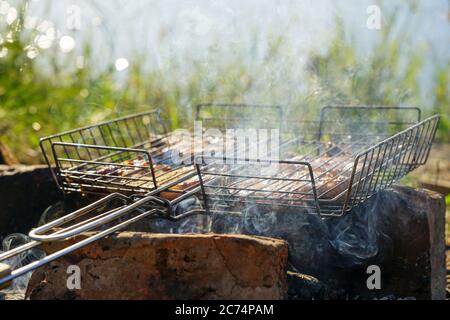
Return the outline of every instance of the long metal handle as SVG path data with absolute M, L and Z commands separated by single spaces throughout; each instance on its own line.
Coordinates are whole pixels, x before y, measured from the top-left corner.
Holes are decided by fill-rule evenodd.
M 27 265 L 13 271 L 8 275 L 0 279 L 0 286 L 10 283 L 14 279 L 24 275 L 29 272 L 39 268 L 59 258 L 75 251 L 83 247 L 107 236 L 123 228 L 144 218 L 151 216 L 157 216 L 162 212 L 158 209 L 151 209 L 151 210 L 144 212 L 137 216 L 129 219 L 106 230 L 100 232 L 94 235 L 76 243 L 54 253 L 43 258 L 41 260 L 35 261 Z
M 0 274 L 0 286 L 8 284 L 14 279 L 23 275 L 59 258 L 107 236 L 121 229 L 146 217 L 159 218 L 163 218 L 172 221 L 178 221 L 194 215 L 205 214 L 205 210 L 201 209 L 194 209 L 179 215 L 175 215 L 173 211 L 175 205 L 199 190 L 195 190 L 184 195 L 173 201 L 169 201 L 152 195 L 148 195 L 136 201 L 134 201 L 130 198 L 118 193 L 107 196 L 85 207 L 65 216 L 31 231 L 29 235 L 33 241 L 4 253 L 0 254 L 0 262 L 37 247 L 41 245 L 45 242 L 54 241 L 65 241 L 85 232 L 93 230 L 103 226 L 121 217 L 134 211 L 138 211 L 140 214 L 65 248 L 39 260 L 31 263 L 16 270 L 12 271 L 10 266 L 2 264 L 2 269 L 8 270 Z M 111 201 L 112 200 L 122 200 L 122 205 L 93 217 L 56 231 L 50 234 L 46 233 L 69 222 L 91 213 L 105 205 Z
M 149 196 L 129 205 L 125 204 L 125 205 L 102 214 L 92 219 L 86 220 L 80 223 L 77 227 L 72 226 L 58 232 L 48 235 L 44 234 L 54 228 L 83 215 L 87 213 L 86 208 L 84 208 L 69 215 L 37 228 L 33 230 L 29 233 L 29 237 L 34 240 L 43 242 L 60 241 L 94 229 L 103 226 L 108 223 L 109 223 L 149 202 L 152 202 L 164 206 L 168 206 L 164 201 L 155 197 Z M 126 197 L 117 193 L 116 196 Z
M 125 200 L 130 200 L 121 194 L 116 193 L 107 196 L 91 204 L 61 218 L 60 218 L 41 227 L 39 229 L 43 228 L 44 229 L 49 230 L 53 228 L 56 228 L 68 222 L 72 221 L 85 215 L 103 206 L 112 200 L 118 199 Z M 13 257 L 19 254 L 27 251 L 39 246 L 43 243 L 39 241 L 32 241 L 8 251 L 0 254 L 0 262 L 4 261 Z M 56 231 L 53 235 L 57 235 L 76 227 L 84 223 L 84 222 L 92 220 L 96 218 L 92 218 L 61 230 Z M 100 215 L 101 216 L 107 213 Z M 106 212 L 109 213 L 110 211 Z

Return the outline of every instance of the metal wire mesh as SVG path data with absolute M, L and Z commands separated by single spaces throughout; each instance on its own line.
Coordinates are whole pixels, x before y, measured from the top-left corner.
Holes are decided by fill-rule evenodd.
M 171 141 L 157 111 L 151 111 L 94 125 L 48 137 L 41 140 L 41 148 L 59 186 L 66 192 L 75 191 L 82 192 L 103 193 L 118 192 L 129 193 L 140 192 L 144 193 L 157 189 L 159 185 L 168 184 L 181 177 L 194 172 L 194 168 L 169 167 L 165 164 L 170 161 L 170 154 L 171 146 L 177 141 Z
M 165 197 L 171 199 L 197 190 L 200 184 L 207 207 L 228 211 L 238 211 L 251 204 L 301 208 L 306 211 L 323 215 L 340 215 L 365 201 L 377 192 L 387 187 L 426 161 L 439 121 L 438 115 L 419 123 L 421 112 L 416 108 L 349 106 L 329 106 L 322 109 L 319 121 L 291 121 L 284 119 L 281 108 L 276 106 L 205 104 L 197 107 L 196 118 L 210 123 L 206 127 L 216 125 L 222 128 L 236 128 L 254 125 L 258 128 L 284 128 L 278 159 L 264 158 L 238 159 L 241 155 L 235 153 L 233 160 L 216 158 L 213 163 L 205 166 L 177 165 L 170 160 L 173 150 L 193 160 L 192 150 L 196 138 L 193 134 L 188 143 L 182 142 L 167 133 L 157 111 L 153 111 L 98 124 L 46 138 L 41 141 L 41 147 L 50 166 L 54 165 L 54 176 L 63 191 L 106 193 L 119 192 L 127 194 L 146 193 L 163 188 Z M 256 109 L 259 120 L 251 122 L 255 117 Z M 204 151 L 203 140 L 199 153 Z
M 292 135 L 297 137 L 282 145 L 280 152 L 280 159 L 218 159 L 212 164 L 196 167 L 202 181 L 202 190 L 208 211 L 242 212 L 246 207 L 256 205 L 280 209 L 284 207 L 297 208 L 302 211 L 324 215 L 342 215 L 401 178 L 418 166 L 426 162 L 440 117 L 435 116 L 419 123 L 420 110 L 412 108 L 376 107 L 325 107 L 318 122 L 308 121 L 299 126 L 300 131 Z M 394 135 L 389 132 L 407 127 Z M 402 111 L 406 114 L 404 118 L 400 118 Z M 330 116 L 336 121 L 325 120 Z M 266 167 L 269 162 L 272 168 Z M 340 118 L 335 112 L 341 113 Z
M 164 189 L 164 196 L 170 198 L 195 190 L 199 184 L 193 161 L 195 152 L 204 152 L 212 142 L 206 139 L 199 142 L 191 127 L 191 134 L 188 138 L 167 132 L 158 111 L 148 112 L 109 121 L 47 137 L 41 140 L 41 149 L 59 187 L 65 192 L 100 193 L 120 192 L 126 194 L 143 194 L 160 189 Z M 242 126 L 251 114 L 255 114 L 256 109 L 261 110 L 258 114 L 266 126 L 269 120 L 279 125 L 282 114 L 280 107 L 250 105 L 216 104 L 202 104 L 196 108 L 196 119 L 205 123 L 200 133 L 202 137 L 207 128 L 216 125 L 222 128 L 235 128 L 240 126 L 234 121 L 240 118 Z M 179 162 L 175 163 L 172 158 L 176 152 Z M 272 118 L 275 114 L 279 118 Z

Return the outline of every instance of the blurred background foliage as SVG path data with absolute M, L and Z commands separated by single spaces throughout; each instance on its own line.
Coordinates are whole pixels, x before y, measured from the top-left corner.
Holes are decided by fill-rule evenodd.
M 395 11 L 385 17 L 376 45 L 369 55 L 359 52 L 351 34 L 347 32 L 341 20 L 337 19 L 332 40 L 327 48 L 318 52 L 309 52 L 306 67 L 300 66 L 288 43 L 282 34 L 273 33 L 262 39 L 254 32 L 253 42 L 243 46 L 230 42 L 228 54 L 217 50 L 211 45 L 206 59 L 190 56 L 179 59 L 167 57 L 158 68 L 146 68 L 145 56 L 138 54 L 131 58 L 128 73 L 118 76 L 114 63 L 99 71 L 94 65 L 96 60 L 88 40 L 83 45 L 83 61 L 77 61 L 76 53 L 69 53 L 62 56 L 55 50 L 42 50 L 31 45 L 35 34 L 24 28 L 26 12 L 22 6 L 14 23 L 0 23 L 0 138 L 11 150 L 22 163 L 42 163 L 38 147 L 39 137 L 48 135 L 122 115 L 160 107 L 173 129 L 192 121 L 192 107 L 200 102 L 238 102 L 280 104 L 286 106 L 290 119 L 298 119 L 315 115 L 321 105 L 332 104 L 403 105 L 424 107 L 427 115 L 439 113 L 443 116 L 438 134 L 439 142 L 450 142 L 450 58 L 446 65 L 433 65 L 435 78 L 431 85 L 431 93 L 424 94 L 421 87 L 420 76 L 424 69 L 427 48 L 408 46 L 409 35 L 393 31 L 399 22 Z M 266 47 L 262 60 L 258 58 L 257 46 L 263 40 Z M 408 25 L 399 28 L 407 33 Z M 187 72 L 182 64 L 190 64 Z

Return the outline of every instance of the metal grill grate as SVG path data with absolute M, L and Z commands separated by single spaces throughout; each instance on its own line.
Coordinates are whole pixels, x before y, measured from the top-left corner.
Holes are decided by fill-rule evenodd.
M 280 152 L 280 159 L 239 159 L 215 158 L 210 165 L 196 166 L 202 182 L 202 190 L 206 208 L 210 212 L 216 211 L 241 213 L 250 206 L 277 208 L 296 208 L 301 211 L 329 216 L 342 215 L 380 191 L 386 188 L 422 164 L 426 162 L 439 121 L 439 116 L 435 116 L 420 122 L 420 110 L 413 108 L 381 107 L 356 107 L 335 106 L 323 108 L 320 122 L 309 121 L 298 126 L 299 131 L 293 135 L 297 137 L 282 145 Z M 394 135 L 389 132 L 407 127 Z M 332 112 L 334 121 L 326 120 Z M 406 114 L 402 119 L 401 112 Z M 379 115 L 374 117 L 373 112 Z
M 59 187 L 65 192 L 74 192 L 106 194 L 116 192 L 127 194 L 146 194 L 155 190 L 165 190 L 164 195 L 170 198 L 195 190 L 199 184 L 194 165 L 180 165 L 172 162 L 172 154 L 176 153 L 180 158 L 180 163 L 193 163 L 194 153 L 194 145 L 198 143 L 192 129 L 190 139 L 187 143 L 186 138 L 168 133 L 158 111 L 152 111 L 113 120 L 47 137 L 41 140 L 41 149 Z M 251 115 L 257 110 L 261 123 L 268 126 L 272 123 L 279 126 L 282 115 L 281 107 L 275 106 L 220 104 L 201 104 L 196 109 L 196 119 L 206 124 L 201 134 L 209 127 L 216 125 L 222 128 L 234 128 L 247 125 Z M 199 145 L 197 153 L 208 148 L 208 140 Z M 239 119 L 240 123 L 235 122 Z

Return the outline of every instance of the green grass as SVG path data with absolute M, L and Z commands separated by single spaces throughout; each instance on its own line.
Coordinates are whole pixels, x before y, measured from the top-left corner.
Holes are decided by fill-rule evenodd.
M 395 13 L 388 17 L 374 50 L 368 55 L 360 53 L 340 21 L 336 21 L 336 33 L 325 52 L 311 52 L 304 73 L 297 72 L 298 61 L 289 44 L 281 34 L 271 34 L 266 40 L 262 60 L 255 49 L 261 41 L 257 36 L 246 46 L 230 44 L 227 53 L 216 50 L 214 43 L 209 50 L 206 62 L 194 57 L 183 57 L 191 67 L 185 68 L 175 59 L 168 57 L 161 69 L 148 69 L 144 56 L 137 55 L 131 60 L 129 71 L 124 79 L 119 80 L 113 64 L 100 71 L 95 68 L 96 61 L 89 44 L 84 44 L 85 67 L 81 69 L 66 67 L 75 65 L 76 53 L 68 54 L 61 58 L 54 49 L 42 51 L 34 60 L 27 57 L 26 49 L 33 39 L 33 31 L 23 31 L 24 11 L 13 25 L 0 25 L 0 34 L 4 38 L 10 32 L 13 41 L 0 44 L 0 50 L 6 48 L 9 54 L 0 60 L 0 138 L 23 163 L 38 163 L 42 161 L 37 143 L 40 137 L 99 121 L 152 108 L 161 108 L 165 117 L 174 129 L 192 120 L 192 106 L 198 103 L 211 101 L 280 104 L 287 106 L 287 112 L 291 120 L 300 120 L 317 114 L 320 106 L 328 104 L 359 104 L 406 105 L 424 107 L 428 114 L 440 112 L 443 116 L 438 134 L 439 141 L 450 142 L 450 122 L 448 118 L 450 105 L 450 62 L 444 67 L 436 66 L 436 76 L 432 92 L 424 95 L 418 79 L 424 67 L 425 52 L 417 48 L 407 48 L 408 36 L 404 34 L 394 36 L 393 29 L 397 22 Z

